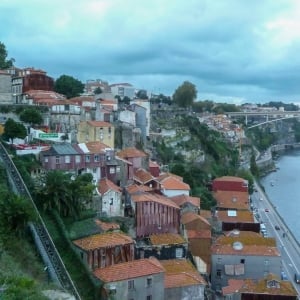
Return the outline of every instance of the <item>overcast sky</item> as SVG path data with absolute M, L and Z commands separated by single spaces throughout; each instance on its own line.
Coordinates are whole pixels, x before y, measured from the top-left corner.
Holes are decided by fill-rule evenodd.
M 110 83 L 127 82 L 132 84 L 136 87 L 171 96 L 177 87 L 187 80 L 196 85 L 199 100 L 208 99 L 221 102 L 240 103 L 250 102 L 259 103 L 269 101 L 300 102 L 300 0 L 294 0 L 143 0 L 0 0 L 0 41 L 5 44 L 9 58 L 14 57 L 16 67 L 32 67 L 43 70 L 55 79 L 64 74 L 72 76 L 84 82 L 90 79 L 103 79 Z

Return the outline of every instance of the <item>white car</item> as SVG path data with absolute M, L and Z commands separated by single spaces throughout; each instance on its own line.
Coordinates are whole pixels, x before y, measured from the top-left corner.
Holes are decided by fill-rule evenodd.
M 263 199 L 264 198 L 260 197 L 260 201 L 263 201 Z

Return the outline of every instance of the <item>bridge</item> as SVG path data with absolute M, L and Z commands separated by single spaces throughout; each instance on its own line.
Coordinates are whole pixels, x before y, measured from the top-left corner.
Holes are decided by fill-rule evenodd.
M 283 111 L 276 110 L 272 111 L 261 111 L 241 112 L 228 112 L 225 114 L 229 117 L 245 117 L 245 123 L 247 126 L 248 122 L 248 117 L 260 116 L 261 117 L 266 117 L 266 121 L 249 127 L 247 128 L 252 128 L 264 124 L 281 120 L 293 118 L 300 118 L 300 111 Z
M 77 300 L 80 300 L 81 298 L 59 254 L 49 233 L 37 208 L 19 172 L 2 143 L 0 141 L 0 159 L 3 163 L 7 171 L 12 188 L 14 192 L 27 198 L 31 203 L 35 211 L 38 218 L 36 222 L 28 224 L 36 245 L 45 265 L 45 269 L 48 273 L 49 277 L 59 286 L 66 291 L 70 292 Z

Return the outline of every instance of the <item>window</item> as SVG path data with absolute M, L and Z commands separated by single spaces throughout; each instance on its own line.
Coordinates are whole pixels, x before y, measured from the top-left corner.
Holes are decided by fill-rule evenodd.
M 80 163 L 81 162 L 81 158 L 80 155 L 76 155 L 75 159 L 76 161 L 76 163 Z
M 217 260 L 218 263 L 221 263 L 222 262 L 222 258 L 218 257 Z
M 70 163 L 70 156 L 68 155 L 66 156 L 65 157 L 65 163 Z
M 269 260 L 267 259 L 265 260 L 264 261 L 264 265 L 267 266 L 269 265 Z
M 110 205 L 113 205 L 113 198 L 111 198 L 110 201 Z
M 151 287 L 152 285 L 152 277 L 148 277 L 146 280 L 146 285 L 147 287 Z
M 241 259 L 240 262 L 241 264 L 245 264 L 245 259 Z
M 134 289 L 134 280 L 129 280 L 128 283 L 128 289 L 130 290 Z
M 176 258 L 182 258 L 183 256 L 183 249 L 181 248 L 176 248 L 175 250 L 175 254 Z
M 60 157 L 58 156 L 56 156 L 56 164 L 59 164 L 60 162 Z
M 222 274 L 222 270 L 221 269 L 217 269 L 216 276 L 219 278 L 221 278 Z
M 148 295 L 146 298 L 146 300 L 152 300 L 152 295 Z
M 93 173 L 97 173 L 97 168 L 93 168 Z
M 120 173 L 120 167 L 118 165 L 116 168 L 116 172 L 119 173 Z
M 90 155 L 86 155 L 85 157 L 85 161 L 88 162 L 90 162 Z
M 48 157 L 45 157 L 45 161 L 44 159 L 45 163 L 48 163 Z
M 111 174 L 115 174 L 115 169 L 116 168 L 113 167 L 109 168 L 110 175 Z
M 95 155 L 94 157 L 94 161 L 97 162 L 101 161 L 100 160 L 99 155 Z

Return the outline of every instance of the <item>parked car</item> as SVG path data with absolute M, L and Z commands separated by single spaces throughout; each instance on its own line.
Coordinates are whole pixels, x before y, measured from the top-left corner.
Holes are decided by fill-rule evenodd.
M 276 230 L 280 230 L 280 227 L 277 225 L 275 225 L 275 228 Z
M 269 209 L 267 208 L 265 208 L 265 212 L 269 212 Z
M 294 278 L 295 282 L 298 284 L 300 284 L 300 274 L 299 273 L 295 273 Z

